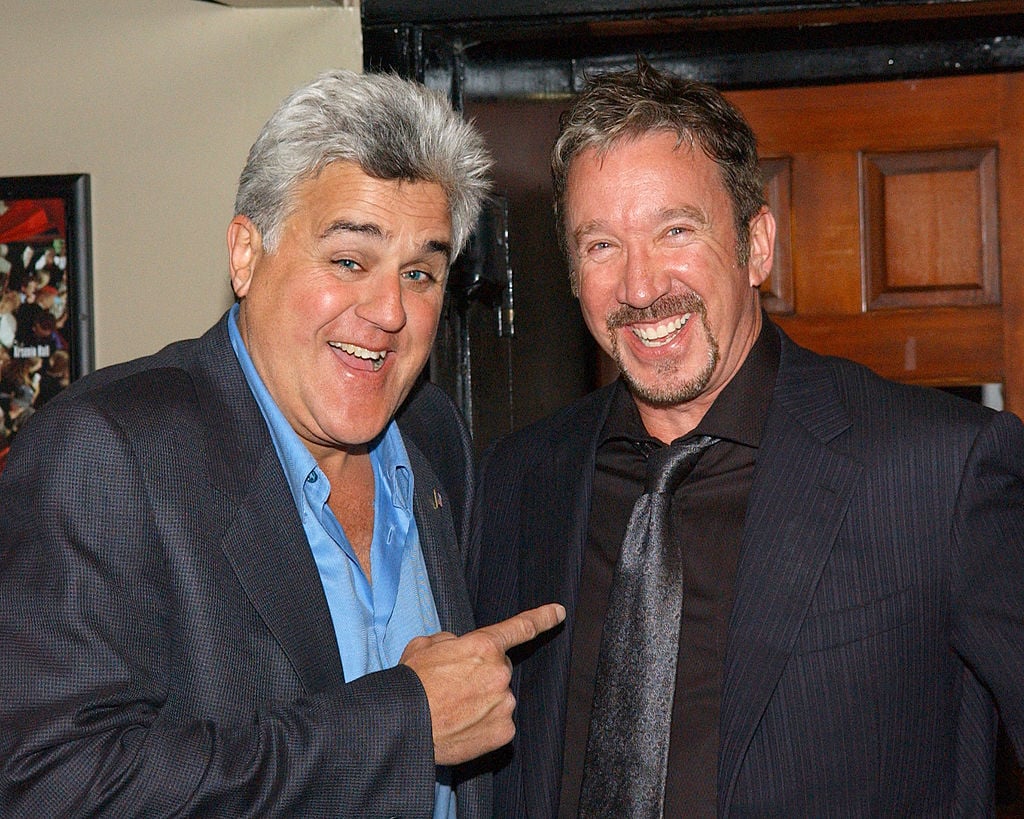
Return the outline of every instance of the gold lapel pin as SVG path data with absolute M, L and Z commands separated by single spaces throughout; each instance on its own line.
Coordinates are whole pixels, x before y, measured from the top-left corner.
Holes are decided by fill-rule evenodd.
M 442 498 L 440 494 L 435 487 L 433 490 L 433 504 L 435 509 L 440 509 L 443 505 Z

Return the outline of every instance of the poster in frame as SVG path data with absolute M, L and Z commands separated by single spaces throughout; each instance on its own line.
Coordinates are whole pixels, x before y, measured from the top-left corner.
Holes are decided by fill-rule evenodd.
M 3 411 L 3 428 L 0 435 L 0 468 L 4 461 L 7 447 L 26 419 L 74 379 L 93 369 L 90 194 L 89 174 L 76 174 L 0 177 L 0 405 Z

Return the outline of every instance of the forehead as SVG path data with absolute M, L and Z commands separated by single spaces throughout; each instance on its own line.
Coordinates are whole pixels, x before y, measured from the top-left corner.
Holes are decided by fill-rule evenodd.
M 582 177 L 588 178 L 592 175 L 612 176 L 617 175 L 629 176 L 636 172 L 651 169 L 660 171 L 662 175 L 676 174 L 720 176 L 718 166 L 696 142 L 673 131 L 656 131 L 643 134 L 624 136 L 608 144 L 587 147 L 580 151 L 570 162 L 567 172 L 567 181 L 570 186 Z
M 604 149 L 588 148 L 574 158 L 568 169 L 566 199 L 568 214 L 573 221 L 602 214 L 610 215 L 628 208 L 662 208 L 700 203 L 702 207 L 732 206 L 718 166 L 703 150 L 686 140 L 680 141 L 675 132 L 658 132 L 621 140 Z
M 318 175 L 303 180 L 297 185 L 289 218 L 298 221 L 328 224 L 339 219 L 359 223 L 366 221 L 391 230 L 410 230 L 442 231 L 447 238 L 451 221 L 447 196 L 440 184 L 419 180 L 380 179 L 367 174 L 355 163 L 339 160 L 326 165 Z

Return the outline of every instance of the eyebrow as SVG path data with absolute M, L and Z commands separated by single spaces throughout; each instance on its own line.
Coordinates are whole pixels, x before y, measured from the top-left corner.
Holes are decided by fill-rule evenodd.
M 386 238 L 386 232 L 377 224 L 372 222 L 358 223 L 345 220 L 338 220 L 328 225 L 320 235 L 321 241 L 327 239 L 334 234 L 343 233 L 353 233 L 366 235 L 378 239 Z M 424 242 L 421 248 L 424 255 L 443 254 L 447 260 L 451 260 L 452 254 L 452 245 L 448 242 L 434 239 Z
M 704 209 L 694 206 L 684 206 L 675 208 L 667 208 L 658 212 L 657 217 L 660 222 L 672 221 L 680 218 L 694 220 L 704 227 L 710 222 Z M 575 244 L 579 245 L 583 238 L 591 233 L 600 233 L 608 230 L 607 221 L 599 219 L 595 219 L 585 223 L 577 228 L 572 234 Z
M 597 220 L 592 220 L 580 226 L 572 233 L 573 240 L 576 247 L 580 244 L 584 236 L 593 233 L 600 232 L 607 229 L 605 221 Z
M 706 211 L 702 208 L 695 206 L 684 206 L 676 208 L 670 208 L 661 212 L 661 216 L 664 221 L 670 221 L 679 218 L 691 219 L 698 222 L 702 225 L 707 225 L 710 221 Z

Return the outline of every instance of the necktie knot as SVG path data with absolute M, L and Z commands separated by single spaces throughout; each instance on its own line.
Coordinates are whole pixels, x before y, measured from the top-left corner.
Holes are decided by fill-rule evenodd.
M 665 493 L 672 493 L 687 476 L 705 450 L 721 439 L 706 435 L 695 438 L 689 438 L 674 442 L 653 452 L 648 458 L 646 466 L 645 483 L 645 494 Z

